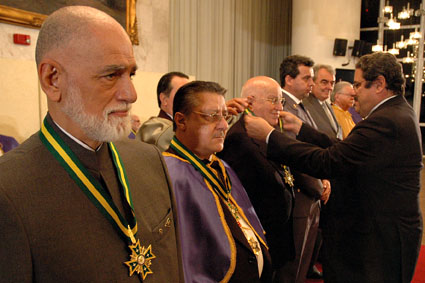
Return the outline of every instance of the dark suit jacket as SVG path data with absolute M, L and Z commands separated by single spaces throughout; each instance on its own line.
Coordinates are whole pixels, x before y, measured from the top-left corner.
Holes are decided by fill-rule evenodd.
M 217 155 L 227 162 L 234 170 L 241 181 L 266 232 L 266 237 L 270 250 L 273 265 L 276 269 L 281 266 L 288 260 L 294 258 L 294 248 L 292 222 L 293 193 L 292 188 L 286 185 L 283 181 L 284 174 L 281 165 L 267 159 L 266 154 L 267 147 L 266 143 L 248 137 L 244 128 L 244 121 L 243 117 L 231 127 L 227 134 L 224 145 L 224 150 Z
M 329 136 L 336 137 L 342 137 L 342 129 L 338 123 L 336 119 L 335 115 L 331 106 L 326 102 L 326 106 L 329 110 L 334 121 L 337 127 L 336 131 L 334 128 L 333 128 L 329 119 L 318 99 L 311 94 L 307 98 L 303 99 L 303 103 L 305 107 L 309 112 L 317 126 L 318 130 L 325 133 Z
M 346 211 L 342 215 L 340 231 L 344 242 L 340 243 L 346 254 L 340 261 L 341 276 L 354 282 L 410 282 L 413 276 L 420 246 L 422 230 L 422 221 L 418 198 L 420 186 L 420 171 L 422 167 L 422 159 L 421 138 L 416 116 L 404 97 L 398 96 L 380 105 L 368 118 L 358 123 L 346 139 L 338 142 L 316 131 L 307 125 L 302 126 L 297 139 L 317 144 L 321 147 L 299 142 L 275 131 L 270 136 L 267 156 L 278 161 L 283 160 L 296 168 L 319 178 L 336 178 L 344 182 L 351 191 L 346 203 Z
M 130 260 L 130 251 L 126 243 L 110 223 L 81 190 L 42 143 L 37 132 L 20 146 L 0 159 L 0 277 L 2 282 L 140 282 L 138 276 L 129 277 L 129 269 L 123 263 Z M 183 282 L 183 277 L 176 228 L 175 202 L 163 160 L 159 151 L 153 146 L 131 140 L 115 143 L 124 164 L 129 182 L 136 216 L 138 223 L 138 238 L 142 246 L 152 245 L 152 252 L 156 257 L 152 262 L 151 268 L 154 273 L 148 275 L 145 282 Z M 64 138 L 65 142 L 72 143 L 70 138 Z
M 306 174 L 300 172 L 300 170 L 293 170 L 295 181 L 295 195 L 296 203 L 294 213 L 294 217 L 305 217 L 309 216 L 312 209 L 312 206 L 319 205 L 318 201 L 321 196 L 323 192 L 323 187 L 321 181 Z M 310 124 L 313 123 L 314 128 L 317 125 L 309 118 L 304 110 L 291 98 L 284 92 L 282 94 L 285 99 L 286 99 L 286 103 L 283 110 L 291 113 L 295 115 L 301 119 L 305 122 Z M 296 136 L 291 133 L 287 133 L 295 137 Z
M 161 118 L 169 120 L 169 121 L 173 121 L 173 120 L 166 112 L 161 109 L 158 115 L 159 118 Z

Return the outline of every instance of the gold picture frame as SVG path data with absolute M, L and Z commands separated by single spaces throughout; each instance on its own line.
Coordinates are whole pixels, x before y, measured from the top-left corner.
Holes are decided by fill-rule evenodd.
M 11 24 L 19 25 L 32 28 L 40 28 L 45 19 L 46 19 L 47 15 L 42 14 L 24 10 L 8 6 L 0 5 L 0 22 Z M 139 45 L 136 11 L 136 4 L 137 0 L 126 0 L 126 25 L 125 27 L 133 45 Z

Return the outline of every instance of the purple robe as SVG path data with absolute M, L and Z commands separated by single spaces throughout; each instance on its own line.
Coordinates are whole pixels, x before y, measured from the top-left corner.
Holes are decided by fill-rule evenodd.
M 348 110 L 350 113 L 355 124 L 356 124 L 361 121 L 363 120 L 363 119 L 358 112 L 355 111 L 354 107 L 350 107 Z
M 7 136 L 3 135 L 0 135 L 0 142 L 2 151 L 6 153 L 7 152 L 18 146 L 20 144 L 12 137 Z
M 221 207 L 217 193 L 208 187 L 202 175 L 189 163 L 173 156 L 168 156 L 166 152 L 164 158 L 167 165 L 177 204 L 178 219 L 180 230 L 180 240 L 182 252 L 185 282 L 219 282 L 226 278 L 230 278 L 236 263 L 236 249 L 233 237 L 226 223 L 222 210 L 229 208 Z M 259 241 L 265 242 L 263 229 L 251 203 L 239 179 L 229 165 L 222 161 L 232 182 L 232 189 L 231 194 L 239 207 L 239 211 L 243 211 L 247 219 L 256 232 Z

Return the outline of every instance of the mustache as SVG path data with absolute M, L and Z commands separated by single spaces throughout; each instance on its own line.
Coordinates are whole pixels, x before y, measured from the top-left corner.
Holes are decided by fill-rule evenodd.
M 214 138 L 225 138 L 226 132 L 225 131 L 221 131 L 217 133 L 214 135 Z
M 106 109 L 105 110 L 105 114 L 107 115 L 114 112 L 123 111 L 127 111 L 130 115 L 130 111 L 132 107 L 132 104 L 123 102 L 121 104 L 109 107 Z

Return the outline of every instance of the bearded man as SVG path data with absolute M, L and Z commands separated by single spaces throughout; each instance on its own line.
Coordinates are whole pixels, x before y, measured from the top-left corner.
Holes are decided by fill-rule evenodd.
M 48 112 L 41 126 L 41 130 L 32 136 L 17 149 L 0 157 L 0 275 L 2 282 L 138 282 L 147 280 L 151 282 L 183 282 L 176 232 L 174 201 L 161 154 L 154 146 L 126 139 L 130 131 L 130 109 L 137 96 L 131 80 L 137 68 L 131 43 L 124 29 L 110 16 L 93 8 L 78 6 L 70 6 L 58 10 L 48 17 L 40 30 L 36 50 L 36 61 L 40 84 L 48 99 Z

